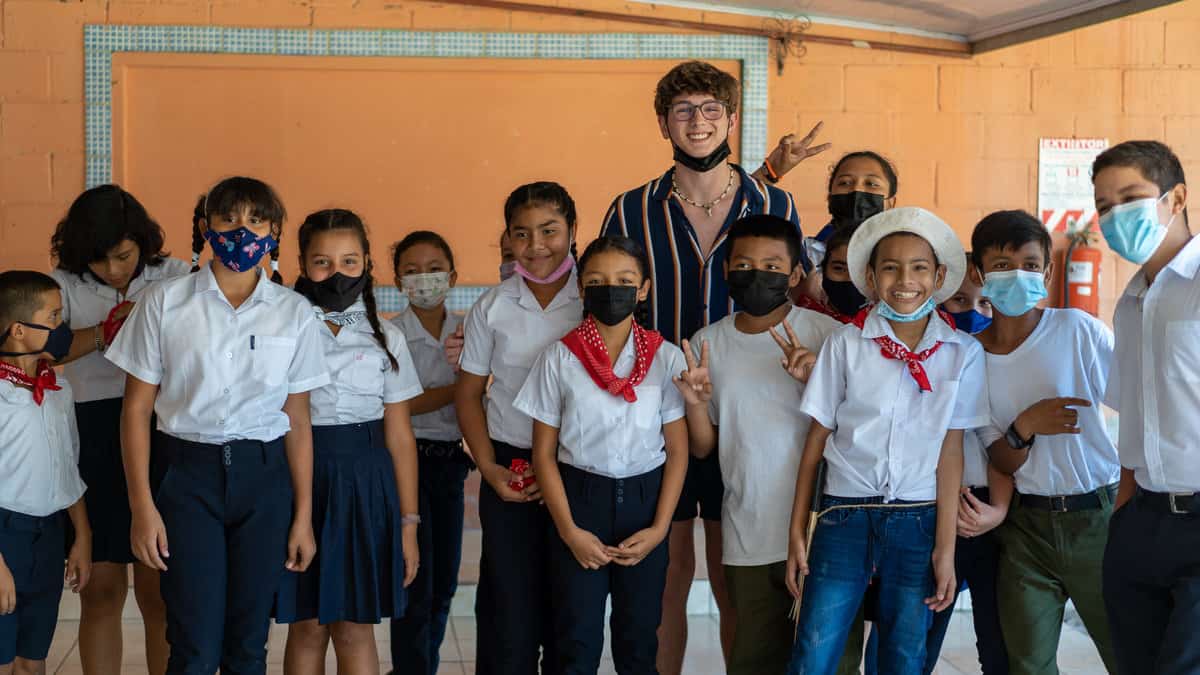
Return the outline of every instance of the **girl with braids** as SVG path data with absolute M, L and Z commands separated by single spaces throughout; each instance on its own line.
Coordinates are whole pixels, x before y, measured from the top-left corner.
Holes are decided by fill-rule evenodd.
M 122 612 L 128 593 L 130 563 L 135 562 L 129 539 L 131 515 L 122 460 L 120 421 L 126 375 L 104 358 L 103 352 L 134 305 L 154 283 L 187 274 L 187 265 L 163 252 L 164 233 L 134 196 L 114 184 L 88 189 L 76 198 L 57 227 L 50 243 L 56 267 L 51 274 L 62 289 L 63 319 L 74 331 L 70 351 L 62 363 L 75 395 L 75 415 L 81 438 L 79 471 L 88 489 L 84 497 L 92 532 L 93 579 L 81 593 L 80 652 L 84 674 L 119 673 L 122 660 Z M 144 565 L 133 565 L 134 593 L 144 623 L 147 660 L 150 674 L 160 675 L 165 671 L 167 654 L 164 617 L 158 574 Z
M 290 675 L 323 674 L 327 647 L 332 637 L 340 673 L 372 674 L 380 672 L 373 627 L 386 617 L 402 617 L 406 603 L 406 590 L 418 571 L 418 516 L 417 454 L 408 401 L 423 393 L 402 331 L 377 316 L 369 243 L 363 220 L 347 209 L 328 209 L 308 215 L 298 233 L 302 274 L 294 288 L 312 303 L 312 310 L 323 323 L 319 331 L 332 381 L 311 394 L 314 458 L 312 523 L 319 553 L 307 571 L 287 575 L 277 600 L 276 619 L 290 624 L 284 668 Z
M 192 274 L 158 283 L 148 289 L 107 351 L 106 358 L 127 373 L 121 425 L 121 441 L 132 516 L 131 545 L 138 560 L 159 572 L 167 622 L 168 672 L 264 674 L 270 614 L 285 569 L 303 572 L 315 554 L 312 520 L 312 441 L 308 393 L 329 383 L 318 320 L 305 298 L 271 281 L 258 265 L 268 252 L 276 250 L 286 211 L 273 189 L 259 180 L 239 177 L 222 180 L 208 194 L 196 229 L 213 250 L 214 260 Z M 149 476 L 151 411 L 158 413 L 158 428 L 164 435 L 165 475 L 154 491 Z
M 529 466 L 532 456 L 532 418 L 514 407 L 514 400 L 538 355 L 578 324 L 582 309 L 573 253 L 576 228 L 575 204 L 563 186 L 548 181 L 519 186 L 507 199 L 503 212 L 516 262 L 516 274 L 482 295 L 468 313 L 455 404 L 461 431 L 474 456 L 483 480 L 479 498 L 482 546 L 476 605 L 477 673 L 524 675 L 538 672 L 539 650 L 545 672 L 557 672 L 550 604 L 548 541 L 549 516 L 540 502 L 540 488 Z

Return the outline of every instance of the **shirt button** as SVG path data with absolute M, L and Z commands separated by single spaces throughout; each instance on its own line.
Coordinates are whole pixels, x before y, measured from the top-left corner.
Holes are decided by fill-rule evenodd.
M 233 352 L 230 351 L 226 353 L 226 356 L 228 359 L 232 359 L 233 357 Z
M 228 394 L 230 393 L 230 389 L 228 388 L 224 388 L 223 392 L 226 394 Z
M 218 424 L 223 426 L 226 420 L 222 419 L 220 420 L 219 420 Z

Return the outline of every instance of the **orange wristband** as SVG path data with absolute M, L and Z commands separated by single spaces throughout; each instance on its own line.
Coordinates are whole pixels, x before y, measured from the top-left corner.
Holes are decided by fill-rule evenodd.
M 765 168 L 767 176 L 773 184 L 779 180 L 779 176 L 775 170 L 774 170 L 769 161 L 769 158 L 764 158 L 763 163 L 763 167 Z

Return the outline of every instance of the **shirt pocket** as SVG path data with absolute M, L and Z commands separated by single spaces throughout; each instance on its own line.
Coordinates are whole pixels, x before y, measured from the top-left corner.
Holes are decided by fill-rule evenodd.
M 936 443 L 939 448 L 948 428 L 949 423 L 954 417 L 959 386 L 959 380 L 939 380 L 929 382 L 933 391 L 919 391 L 914 398 L 915 409 L 911 410 L 918 433 L 926 435 L 931 443 Z
M 357 352 L 349 364 L 338 376 L 339 384 L 346 390 L 361 395 L 382 396 L 384 388 L 384 377 L 386 369 L 390 367 L 390 363 L 380 355 L 367 352 Z
M 1163 358 L 1163 373 L 1166 377 L 1191 382 L 1200 382 L 1200 321 L 1173 321 L 1166 326 L 1164 343 L 1167 347 L 1168 352 Z
M 637 400 L 631 404 L 633 408 L 633 416 L 635 424 L 640 428 L 647 429 L 656 429 L 661 428 L 662 424 L 661 410 L 662 406 L 662 393 L 660 385 L 643 385 L 635 387 Z
M 278 386 L 286 382 L 289 368 L 297 345 L 297 339 L 288 337 L 262 336 L 254 336 L 254 347 L 251 351 L 251 371 L 253 378 L 270 386 Z

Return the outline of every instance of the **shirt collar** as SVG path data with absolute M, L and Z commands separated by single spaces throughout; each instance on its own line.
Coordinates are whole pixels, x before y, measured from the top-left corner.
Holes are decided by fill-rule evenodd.
M 966 334 L 956 330 L 946 323 L 935 311 L 931 316 L 925 331 L 917 347 L 916 352 L 924 351 L 938 342 L 962 343 Z M 862 337 L 869 340 L 873 340 L 879 337 L 886 337 L 900 344 L 904 344 L 896 336 L 889 321 L 879 315 L 877 306 L 872 308 L 867 317 L 862 330 Z
M 517 303 L 523 307 L 540 311 L 553 311 L 561 306 L 579 299 L 577 267 L 573 267 L 569 273 L 569 277 L 565 286 L 557 293 L 548 306 L 543 309 L 525 282 L 524 278 L 515 274 L 501 283 L 499 287 L 501 294 L 514 298 Z
M 1200 269 L 1200 235 L 1193 235 L 1189 241 L 1164 268 L 1164 272 L 1168 270 L 1185 279 L 1194 279 Z M 1144 294 L 1149 286 L 1143 270 L 1139 268 L 1137 272 L 1132 276 L 1125 289 L 1124 294 L 1138 297 Z
M 33 405 L 33 399 L 32 392 L 9 381 L 0 379 L 0 398 L 7 403 L 18 405 Z M 45 393 L 47 397 L 53 392 L 47 390 Z
M 410 304 L 399 316 L 401 324 L 400 328 L 404 334 L 406 341 L 415 340 L 421 340 L 431 346 L 439 348 L 453 329 L 452 322 L 453 315 L 447 308 L 440 336 L 433 336 L 427 331 L 417 315 L 413 311 Z
M 766 186 L 742 169 L 739 165 L 730 163 L 731 167 L 738 172 L 741 181 L 742 193 L 748 204 L 751 213 L 759 213 L 764 202 Z M 676 168 L 672 166 L 662 176 L 652 183 L 652 196 L 655 200 L 662 201 L 668 200 L 672 193 L 672 179 Z
M 271 281 L 264 269 L 260 267 L 257 272 L 258 276 L 258 281 L 247 302 L 264 302 L 273 304 L 280 298 L 280 293 L 286 289 Z M 193 275 L 196 277 L 195 284 L 196 293 L 214 292 L 228 303 L 220 289 L 210 266 L 218 263 L 211 263 L 202 267 Z

